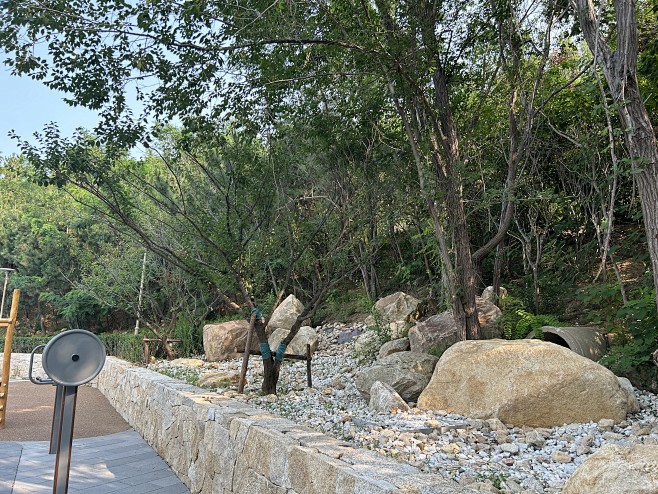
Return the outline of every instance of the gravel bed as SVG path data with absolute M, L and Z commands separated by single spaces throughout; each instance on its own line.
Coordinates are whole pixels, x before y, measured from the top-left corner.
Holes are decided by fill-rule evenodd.
M 363 329 L 362 325 L 333 324 L 317 327 L 321 345 L 312 360 L 313 388 L 306 388 L 306 362 L 284 361 L 278 386 L 278 395 L 263 396 L 259 393 L 262 380 L 262 367 L 257 356 L 250 360 L 245 394 L 238 395 L 234 386 L 214 389 L 218 393 L 230 396 L 291 419 L 361 448 L 366 448 L 407 462 L 426 472 L 436 473 L 487 492 L 520 493 L 559 493 L 574 470 L 589 456 L 605 444 L 658 444 L 658 397 L 651 393 L 635 390 L 641 410 L 618 425 L 604 419 L 597 423 L 578 423 L 549 428 L 507 427 L 496 419 L 480 420 L 440 411 L 428 411 L 412 407 L 408 412 L 376 413 L 370 410 L 354 384 L 356 372 L 365 366 L 353 352 L 353 340 L 342 343 L 346 335 Z M 208 370 L 240 372 L 241 360 L 206 364 L 202 367 L 176 366 L 166 362 L 151 364 L 149 368 L 192 382 Z

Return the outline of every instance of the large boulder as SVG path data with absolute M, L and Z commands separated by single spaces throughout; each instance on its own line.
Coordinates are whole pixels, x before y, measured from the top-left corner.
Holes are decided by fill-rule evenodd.
M 452 311 L 447 311 L 430 317 L 423 321 L 419 322 L 409 330 L 410 347 L 413 352 L 428 353 L 433 346 L 442 350 L 459 341 L 458 331 L 454 320 Z M 486 339 L 502 337 L 502 327 L 501 323 L 502 313 L 500 309 L 490 301 L 477 297 L 476 303 L 482 338 Z
M 365 322 L 367 326 L 371 327 L 378 323 L 382 324 L 389 331 L 392 339 L 400 338 L 411 321 L 413 321 L 419 305 L 420 301 L 412 296 L 401 292 L 397 292 L 380 299 L 376 302 L 373 309 L 378 317 L 369 316 Z
M 237 358 L 244 352 L 247 336 L 249 329 L 249 322 L 242 320 L 236 320 L 218 324 L 209 324 L 204 326 L 203 331 L 203 345 L 205 354 L 208 361 L 219 361 Z M 253 334 L 251 350 L 258 350 L 258 339 Z
M 284 301 L 279 304 L 272 314 L 268 322 L 268 327 L 272 330 L 282 328 L 289 331 L 291 329 L 297 318 L 304 310 L 304 305 L 295 296 L 291 294 Z
M 311 355 L 317 350 L 319 342 L 317 332 L 312 328 L 308 326 L 302 326 L 299 330 L 288 346 L 285 353 L 299 355 L 307 355 L 307 344 L 311 346 Z M 289 334 L 288 330 L 281 328 L 275 330 L 269 338 L 268 342 L 273 352 L 275 352 L 280 342 Z
M 565 348 L 555 344 L 536 340 L 482 340 L 457 342 L 443 354 L 428 385 L 418 399 L 418 406 L 425 409 L 444 410 L 480 419 L 498 418 L 504 423 L 517 426 L 550 427 L 569 423 L 597 421 L 606 418 L 619 422 L 625 418 L 630 407 L 628 397 L 614 374 L 604 367 Z
M 597 452 L 588 458 L 580 465 L 569 479 L 564 487 L 563 494 L 653 494 L 658 492 L 658 446 L 640 444 L 625 446 L 606 444 Z
M 408 336 L 410 343 L 410 349 L 415 352 L 422 353 L 428 353 L 432 347 L 439 348 L 443 350 L 459 341 L 459 337 L 456 325 L 451 311 L 447 311 L 440 314 L 434 315 L 418 323 L 410 329 Z
M 415 401 L 428 383 L 431 377 L 438 358 L 431 355 L 411 352 L 397 352 L 376 361 L 372 367 L 360 371 L 356 378 L 356 387 L 366 401 L 370 401 L 370 391 L 373 384 L 377 381 L 390 385 L 405 401 Z

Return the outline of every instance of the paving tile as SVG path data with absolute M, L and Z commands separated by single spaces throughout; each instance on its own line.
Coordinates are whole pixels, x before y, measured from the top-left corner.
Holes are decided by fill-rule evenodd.
M 164 461 L 143 440 L 133 429 L 120 433 L 93 438 L 77 439 L 73 441 L 69 487 L 69 494 L 142 494 L 156 492 L 171 494 L 190 494 L 189 490 L 175 475 Z M 34 442 L 0 442 L 0 448 L 4 453 L 0 465 L 0 494 L 51 494 L 55 461 L 55 455 L 48 454 L 49 443 L 44 441 Z

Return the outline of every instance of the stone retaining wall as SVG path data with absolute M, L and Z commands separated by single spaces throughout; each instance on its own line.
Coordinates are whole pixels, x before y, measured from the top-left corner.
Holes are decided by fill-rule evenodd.
M 226 398 L 109 356 L 104 368 L 94 383 L 121 415 L 159 454 L 193 493 L 222 494 L 320 494 L 451 494 L 476 492 L 436 475 L 424 474 L 408 464 L 387 458 L 368 450 L 359 449 L 308 428 L 239 401 Z M 12 357 L 12 377 L 25 377 L 27 373 L 26 356 L 15 353 Z

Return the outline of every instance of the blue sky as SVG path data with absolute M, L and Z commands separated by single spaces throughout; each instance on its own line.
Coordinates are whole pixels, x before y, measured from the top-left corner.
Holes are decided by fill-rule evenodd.
M 95 112 L 79 107 L 71 107 L 62 100 L 66 94 L 50 90 L 41 83 L 25 77 L 12 77 L 7 68 L 0 66 L 0 156 L 7 156 L 21 152 L 15 140 L 9 138 L 7 134 L 12 129 L 25 140 L 33 140 L 33 133 L 42 130 L 45 124 L 55 121 L 59 126 L 62 135 L 70 137 L 77 127 L 92 129 L 98 123 L 98 116 Z

